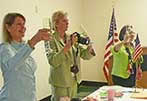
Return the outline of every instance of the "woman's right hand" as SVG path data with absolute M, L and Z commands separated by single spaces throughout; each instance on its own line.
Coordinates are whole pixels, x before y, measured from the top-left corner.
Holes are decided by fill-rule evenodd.
M 33 36 L 31 40 L 29 40 L 29 44 L 32 48 L 33 47 L 39 42 L 43 40 L 46 41 L 48 41 L 52 39 L 51 33 L 50 29 L 42 28 L 44 29 L 41 29 Z
M 37 33 L 36 36 L 37 40 L 35 41 L 39 41 L 38 42 L 42 40 L 47 41 L 51 40 L 52 38 L 50 29 L 42 28 L 44 29 L 40 29 Z
M 65 54 L 68 50 L 69 52 L 69 50 L 72 46 L 72 45 L 76 44 L 77 40 L 77 36 L 78 35 L 75 34 L 71 35 L 69 40 L 67 42 L 64 48 L 64 52 Z
M 128 45 L 129 43 L 129 39 L 130 41 L 129 35 L 126 34 L 124 37 L 124 40 L 123 40 L 115 45 L 114 47 L 114 51 L 117 52 L 119 51 L 123 44 L 124 45 Z
M 129 44 L 130 42 L 130 35 L 128 34 L 126 34 L 123 41 L 124 44 Z
M 70 39 L 71 41 L 71 45 L 73 45 L 77 43 L 78 39 L 77 34 L 72 34 Z

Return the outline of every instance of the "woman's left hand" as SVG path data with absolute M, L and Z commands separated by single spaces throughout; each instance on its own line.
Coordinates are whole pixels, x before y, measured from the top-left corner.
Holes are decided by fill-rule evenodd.
M 39 42 L 43 40 L 46 41 L 48 41 L 52 39 L 52 37 L 50 29 L 46 29 L 45 28 L 38 30 L 38 32 L 33 36 L 31 40 L 28 41 L 29 44 L 33 49 L 35 45 Z
M 71 37 L 71 45 L 72 45 L 76 44 L 78 39 L 76 34 L 72 34 Z
M 88 47 L 87 47 L 89 52 L 94 56 L 96 55 L 96 54 L 92 46 L 92 44 L 89 44 Z

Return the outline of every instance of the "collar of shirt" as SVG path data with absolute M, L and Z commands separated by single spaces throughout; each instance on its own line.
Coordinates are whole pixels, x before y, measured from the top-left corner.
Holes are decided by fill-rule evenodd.
M 20 42 L 12 41 L 11 44 L 11 46 L 15 48 L 17 50 L 25 44 L 25 41 Z

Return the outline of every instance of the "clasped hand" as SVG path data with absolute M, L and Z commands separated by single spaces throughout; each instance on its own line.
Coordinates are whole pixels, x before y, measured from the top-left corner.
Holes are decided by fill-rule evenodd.
M 71 35 L 69 40 L 67 40 L 67 44 L 66 42 L 64 49 L 64 53 L 66 53 L 72 46 L 72 45 L 76 44 L 77 40 L 77 38 L 76 34 L 73 34 Z
M 42 28 L 44 29 L 40 29 L 35 36 L 36 36 L 36 41 L 42 41 L 40 40 L 48 41 L 52 39 L 51 33 L 50 29 Z
M 35 45 L 39 42 L 43 40 L 46 41 L 48 41 L 52 39 L 51 33 L 50 29 L 42 28 L 44 29 L 41 29 L 33 36 L 31 40 L 28 41 L 29 44 L 33 49 Z

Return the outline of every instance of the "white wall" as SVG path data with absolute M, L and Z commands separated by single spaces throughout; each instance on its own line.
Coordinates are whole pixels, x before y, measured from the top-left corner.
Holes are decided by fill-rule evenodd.
M 0 34 L 1 32 L 1 25 L 4 15 L 8 13 L 9 12 L 19 12 L 23 14 L 26 18 L 27 20 L 26 24 L 27 30 L 25 39 L 27 40 L 28 39 L 33 35 L 36 33 L 37 29 L 42 28 L 43 26 L 42 21 L 48 17 L 52 17 L 51 16 L 54 11 L 61 10 L 65 11 L 68 13 L 70 21 L 70 26 L 69 30 L 70 33 L 77 30 L 80 30 L 80 25 L 82 22 L 82 1 L 78 0 L 2 0 L 0 4 L 1 9 L 0 10 Z M 36 48 L 32 54 L 32 55 L 35 59 L 37 63 L 38 68 L 36 74 L 37 80 L 36 78 L 37 84 L 37 96 L 38 100 L 39 100 L 46 97 L 50 95 L 51 91 L 50 90 L 50 86 L 48 82 L 49 72 L 49 67 L 45 54 L 44 50 L 44 46 L 43 41 L 36 46 Z M 0 86 L 1 88 L 3 84 L 2 77 L 0 74 Z M 1 40 L 1 35 L 0 37 L 0 42 Z
M 131 24 L 133 25 L 135 30 L 139 35 L 140 41 L 141 39 L 141 43 L 143 46 L 147 46 L 147 40 L 146 42 L 147 34 L 146 35 L 147 31 L 146 29 L 147 27 L 147 20 L 146 22 L 147 15 L 146 11 L 147 7 L 147 0 L 125 0 L 121 1 L 123 0 L 118 0 L 116 3 L 116 10 L 118 21 L 119 28 L 123 26 L 125 24 Z
M 147 40 L 146 42 L 147 34 L 147 29 L 146 31 L 147 25 L 147 20 L 146 22 L 147 15 L 146 11 L 147 7 L 147 0 L 83 0 L 84 2 L 84 14 L 83 19 L 84 17 L 84 23 L 86 28 L 90 34 L 89 34 L 93 40 L 94 42 L 94 46 L 96 50 L 97 54 L 98 55 L 89 62 L 85 62 L 85 60 L 82 65 L 82 74 L 83 72 L 82 78 L 85 80 L 89 80 L 89 81 L 93 80 L 94 81 L 105 81 L 102 68 L 103 68 L 103 62 L 104 50 L 107 40 L 109 28 L 112 12 L 112 8 L 113 2 L 114 2 L 116 22 L 117 24 L 118 32 L 120 31 L 121 27 L 127 24 L 130 24 L 134 26 L 134 30 L 138 33 L 141 41 L 141 43 L 143 46 L 147 46 Z
M 105 80 L 104 77 L 102 70 L 103 65 L 104 47 L 106 43 L 106 39 L 108 30 L 108 24 L 110 23 L 109 18 L 110 20 L 111 10 L 110 5 L 111 1 L 109 0 L 84 0 L 84 21 L 85 27 L 88 31 L 90 36 L 94 43 L 93 45 L 96 51 L 97 56 L 92 59 L 91 60 L 87 62 L 88 61 L 83 61 L 82 72 L 83 73 L 82 77 L 84 80 L 103 81 Z
M 107 37 L 109 29 L 110 22 L 112 11 L 112 1 L 115 1 L 115 16 L 117 21 L 118 31 L 119 32 L 121 27 L 125 24 L 132 24 L 137 32 L 138 32 L 143 46 L 147 46 L 147 42 L 146 40 L 147 36 L 147 32 L 146 28 L 147 24 L 146 17 L 147 19 L 147 14 L 145 10 L 147 9 L 147 0 L 12 0 L 3 0 L 0 4 L 1 9 L 0 10 L 0 23 L 2 23 L 3 16 L 8 12 L 9 12 L 13 11 L 22 13 L 27 19 L 26 26 L 27 26 L 27 30 L 25 39 L 29 39 L 35 32 L 36 34 L 37 29 L 42 27 L 42 20 L 45 18 L 50 17 L 53 12 L 57 10 L 62 10 L 67 11 L 69 15 L 70 23 L 69 33 L 71 33 L 75 31 L 81 31 L 80 26 L 82 24 L 83 24 L 85 28 L 89 33 L 90 38 L 92 39 L 94 43 L 93 45 L 96 51 L 97 55 L 96 57 L 89 61 L 82 61 L 82 78 L 83 80 L 94 81 L 100 81 L 104 82 L 105 80 L 102 69 L 103 65 L 103 63 L 104 49 L 107 41 Z M 46 59 L 44 49 L 43 42 L 42 42 L 37 45 L 37 46 L 35 50 L 32 55 L 35 59 L 37 63 L 38 67 L 36 74 L 37 78 L 37 99 L 41 99 L 49 95 L 50 95 L 50 87 L 48 83 L 49 70 L 49 66 Z M 0 86 L 2 86 L 2 76 L 0 76 Z M 0 26 L 0 33 L 1 31 L 1 24 Z M 1 40 L 1 35 L 0 38 Z

